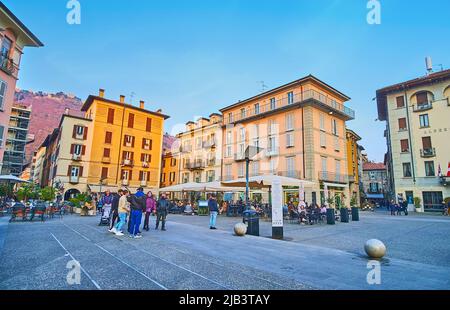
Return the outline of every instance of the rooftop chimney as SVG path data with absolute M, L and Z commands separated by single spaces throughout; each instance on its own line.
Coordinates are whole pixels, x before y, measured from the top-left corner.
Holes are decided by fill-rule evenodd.
M 120 95 L 120 103 L 125 103 L 125 96 L 124 95 Z
M 69 110 L 69 108 L 65 108 L 65 110 L 64 114 L 69 115 L 70 108 Z
M 105 90 L 103 89 L 99 89 L 99 97 L 103 98 L 105 94 Z
M 155 112 L 159 113 L 162 113 L 162 109 L 159 109 Z
M 141 100 L 140 103 L 140 108 L 143 109 L 145 108 L 145 102 Z
M 425 60 L 426 64 L 427 74 L 431 74 L 433 72 L 432 59 L 431 57 L 427 56 Z

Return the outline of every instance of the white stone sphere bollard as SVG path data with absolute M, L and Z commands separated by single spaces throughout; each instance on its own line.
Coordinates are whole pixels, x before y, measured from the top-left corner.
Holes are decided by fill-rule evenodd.
M 365 251 L 369 257 L 376 259 L 380 259 L 384 257 L 386 253 L 386 247 L 383 242 L 377 239 L 371 239 L 366 242 L 364 247 Z
M 243 223 L 237 223 L 234 227 L 234 231 L 237 236 L 245 236 L 245 235 L 247 231 L 247 226 Z

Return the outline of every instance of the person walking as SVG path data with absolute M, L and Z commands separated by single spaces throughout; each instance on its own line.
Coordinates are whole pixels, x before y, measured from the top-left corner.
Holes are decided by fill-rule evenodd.
M 134 238 L 136 239 L 142 237 L 139 230 L 141 224 L 143 211 L 144 213 L 146 209 L 146 200 L 145 195 L 142 188 L 140 187 L 135 194 L 128 197 L 128 201 L 130 204 L 131 211 L 130 220 L 131 218 L 130 238 Z
M 149 219 L 152 214 L 156 212 L 156 202 L 152 193 L 153 192 L 149 192 L 147 193 L 146 202 L 146 211 L 144 225 L 143 229 L 147 231 L 149 231 Z
M 396 201 L 392 200 L 390 206 L 391 215 L 394 216 L 395 216 L 396 206 L 395 202 Z
M 127 216 L 130 212 L 130 208 L 129 203 L 127 199 L 130 193 L 126 190 L 122 190 L 124 191 L 119 191 L 120 195 L 121 195 L 118 202 L 118 217 L 119 219 L 112 232 L 116 234 L 116 236 L 122 236 L 124 235 L 122 231 L 122 229 L 126 222 Z
M 161 231 L 166 231 L 165 227 L 166 219 L 169 209 L 170 204 L 166 197 L 166 193 L 162 193 L 161 198 L 158 200 L 156 208 L 157 215 L 156 224 L 155 230 L 158 230 L 159 224 L 161 222 L 162 222 L 162 226 Z
M 113 194 L 113 197 L 111 210 L 112 214 L 110 226 L 110 232 L 113 232 L 114 226 L 115 228 L 116 221 L 116 219 L 118 223 L 118 207 L 120 198 L 122 195 L 123 190 L 121 189 L 119 189 L 117 194 Z
M 216 223 L 218 212 L 219 211 L 218 204 L 215 198 L 215 194 L 211 194 L 209 199 L 208 202 L 208 206 L 210 213 L 210 229 L 214 230 L 218 229 L 216 227 Z

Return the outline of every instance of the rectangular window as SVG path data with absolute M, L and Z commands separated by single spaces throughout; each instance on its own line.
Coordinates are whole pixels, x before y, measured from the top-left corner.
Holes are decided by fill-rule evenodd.
M 108 148 L 104 148 L 103 157 L 106 158 L 110 158 L 110 149 Z
M 271 98 L 270 101 L 270 109 L 272 110 L 276 109 L 276 102 L 275 98 Z
M 226 144 L 232 144 L 232 131 L 228 131 L 226 137 Z
M 402 139 L 401 141 L 400 139 L 401 148 L 401 152 L 404 153 L 409 152 L 409 140 L 407 139 Z
M 326 130 L 325 127 L 325 118 L 324 114 L 320 114 L 320 130 L 324 131 Z
M 228 117 L 229 123 L 232 123 L 233 121 L 233 115 L 230 111 L 230 113 L 228 113 Z
M 231 157 L 232 155 L 232 147 L 231 145 L 227 145 L 226 148 L 225 157 Z
M 396 97 L 397 108 L 402 108 L 406 105 L 405 104 L 404 96 L 398 96 L 400 97 Z
M 424 150 L 428 150 L 432 148 L 431 137 L 422 137 L 422 142 L 423 148 Z
M 108 108 L 108 112 L 107 123 L 112 124 L 114 124 L 114 118 L 115 110 L 111 108 Z
M 294 115 L 291 113 L 287 114 L 286 115 L 286 131 L 289 131 L 294 130 Z
M 106 132 L 105 137 L 105 144 L 112 144 L 112 132 Z
M 335 160 L 335 172 L 338 179 L 340 177 L 341 173 L 341 161 L 339 160 Z M 341 180 L 337 179 L 336 181 L 340 181 Z
M 124 140 L 124 146 L 127 147 L 134 147 L 134 137 L 129 135 L 125 135 Z
M 327 157 L 321 157 L 321 162 L 322 170 L 323 172 L 327 172 Z
M 6 96 L 7 85 L 4 81 L 0 80 L 0 110 L 2 110 L 4 105 L 5 96 Z
M 420 127 L 423 128 L 429 127 L 429 119 L 428 114 L 424 114 L 419 116 L 420 122 Z
M 256 103 L 254 106 L 255 114 L 259 114 L 260 112 L 260 107 L 259 103 Z
M 438 191 L 440 192 L 424 192 L 422 193 L 423 197 L 423 201 L 424 209 L 427 210 L 436 210 L 442 211 L 442 207 L 443 195 L 442 191 Z
M 133 113 L 129 113 L 128 118 L 128 128 L 134 128 L 134 115 Z
M 259 175 L 259 163 L 258 161 L 254 161 L 251 166 L 252 170 L 251 172 L 252 176 L 256 176 Z
M 132 172 L 128 170 L 122 170 L 121 173 L 121 179 L 124 180 L 128 180 L 128 181 L 132 179 Z
M 241 142 L 245 142 L 246 138 L 246 131 L 244 127 L 241 127 L 239 130 L 239 141 Z
M 335 119 L 332 119 L 332 131 L 333 135 L 338 135 L 337 122 Z
M 241 118 L 242 119 L 246 117 L 246 112 L 245 108 L 243 108 L 240 110 Z
M 151 118 L 147 118 L 146 123 L 146 130 L 147 132 L 151 132 L 152 128 L 152 120 Z
M 0 150 L 3 146 L 3 140 L 4 130 L 4 126 L 1 126 L 0 124 Z
M 320 133 L 320 145 L 322 148 L 326 148 L 326 133 L 322 131 Z
M 102 167 L 101 178 L 102 180 L 106 180 L 108 177 L 108 168 L 106 167 Z
M 226 166 L 225 164 L 225 178 L 226 180 L 230 180 L 232 177 L 232 166 L 231 164 L 227 164 Z
M 290 92 L 286 95 L 288 95 L 288 104 L 293 104 L 294 102 L 294 93 L 292 92 Z
M 425 175 L 429 177 L 430 176 L 435 176 L 435 172 L 434 161 L 426 161 L 424 162 L 425 166 Z
M 334 137 L 334 147 L 335 151 L 340 151 L 340 142 L 339 137 Z
M 286 158 L 287 178 L 288 177 L 292 177 L 292 178 L 296 177 L 295 168 L 295 157 L 290 157 Z
M 287 133 L 286 134 L 286 146 L 287 148 L 294 147 L 294 134 L 293 132 L 289 132 Z
M 202 137 L 196 137 L 195 140 L 195 144 L 196 150 L 202 149 Z
M 412 177 L 411 166 L 411 164 L 409 163 L 403 163 L 403 177 L 408 178 Z
M 171 167 L 175 167 L 177 163 L 177 160 L 174 158 L 172 158 L 171 161 Z
M 151 139 L 143 138 L 142 143 L 142 149 L 147 150 L 152 150 L 152 141 Z
M 407 130 L 406 118 L 402 118 L 398 119 L 399 132 L 400 131 Z
M 149 154 L 143 154 L 145 153 L 141 154 L 141 162 L 143 163 L 147 163 L 147 164 L 151 162 L 151 155 Z M 166 162 L 164 161 L 163 161 L 164 163 Z
M 417 101 L 417 105 L 423 105 L 428 104 L 428 96 L 427 92 L 420 92 L 422 93 L 418 93 L 416 96 Z

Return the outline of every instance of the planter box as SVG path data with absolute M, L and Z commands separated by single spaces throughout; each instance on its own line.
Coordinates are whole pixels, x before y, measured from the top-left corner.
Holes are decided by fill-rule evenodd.
M 75 208 L 75 212 L 76 214 L 80 214 L 81 212 L 81 208 Z
M 88 216 L 95 216 L 96 215 L 96 211 L 94 210 L 89 210 L 88 212 Z

